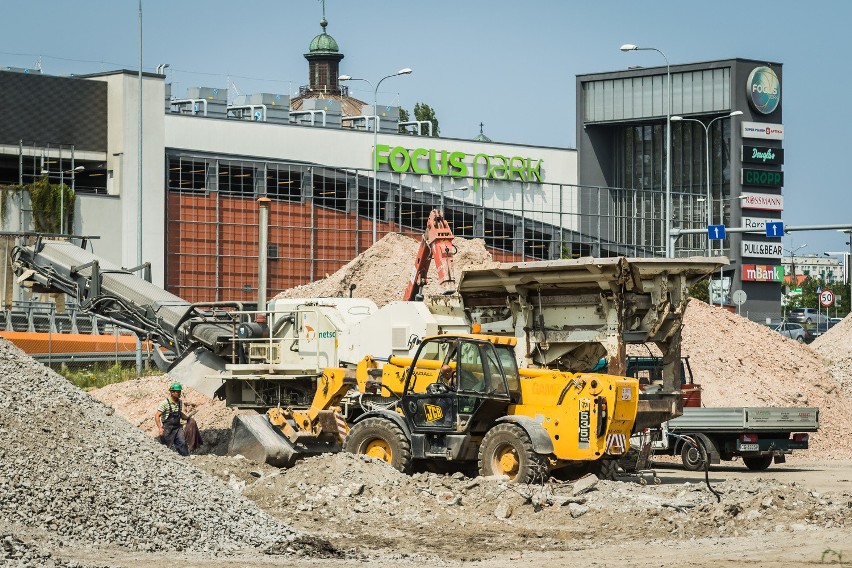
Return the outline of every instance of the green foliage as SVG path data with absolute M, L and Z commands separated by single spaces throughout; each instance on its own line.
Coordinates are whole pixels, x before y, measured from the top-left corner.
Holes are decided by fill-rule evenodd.
M 73 217 L 75 194 L 73 190 L 65 184 L 51 184 L 46 176 L 31 184 L 23 186 L 25 190 L 29 190 L 33 212 L 33 218 L 36 232 L 47 233 L 59 233 L 62 226 L 68 231 L 73 222 Z M 64 213 L 65 218 L 63 223 L 61 217 Z
M 705 278 L 689 287 L 688 292 L 689 296 L 700 300 L 709 303 L 709 278 Z
M 414 107 L 414 112 L 415 120 L 420 121 L 428 121 L 432 123 L 432 137 L 438 137 L 440 132 L 439 129 L 439 123 L 434 110 L 427 103 L 416 103 Z
M 135 364 L 126 367 L 119 363 L 93 363 L 84 368 L 79 368 L 71 369 L 64 363 L 56 370 L 78 388 L 85 389 L 100 388 L 107 385 L 122 382 L 136 378 Z M 147 370 L 146 374 L 156 374 L 160 371 L 152 372 Z
M 823 311 L 827 310 L 819 305 L 819 296 L 816 291 L 819 286 L 824 290 L 831 290 L 840 301 L 837 311 L 838 317 L 842 317 L 846 315 L 850 312 L 850 292 L 849 285 L 844 283 L 827 283 L 821 278 L 815 278 L 808 276 L 801 283 L 802 294 L 788 294 L 785 310 L 789 311 L 796 308 L 818 308 Z M 835 309 L 833 306 L 827 309 L 831 317 L 834 317 Z

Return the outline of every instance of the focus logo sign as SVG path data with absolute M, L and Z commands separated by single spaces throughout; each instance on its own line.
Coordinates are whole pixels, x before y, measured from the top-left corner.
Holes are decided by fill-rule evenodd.
M 776 110 L 780 102 L 781 92 L 780 82 L 773 69 L 763 66 L 752 69 L 747 82 L 747 88 L 749 99 L 754 109 L 759 112 L 766 115 L 770 114 Z
M 590 399 L 582 398 L 579 401 L 579 442 L 578 447 L 582 449 L 588 449 L 590 445 L 591 405 Z
M 431 422 L 439 421 L 443 419 L 444 415 L 443 411 L 441 407 L 437 405 L 428 404 L 424 404 L 424 413 L 426 421 Z

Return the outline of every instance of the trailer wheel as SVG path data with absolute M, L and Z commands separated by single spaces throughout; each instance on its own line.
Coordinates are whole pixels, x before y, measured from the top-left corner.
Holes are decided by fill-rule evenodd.
M 344 441 L 343 447 L 346 452 L 364 455 L 384 461 L 403 473 L 409 473 L 412 465 L 410 442 L 400 427 L 388 419 L 374 417 L 366 419 L 354 425 Z
M 513 481 L 519 483 L 529 483 L 546 480 L 548 473 L 547 457 L 534 451 L 530 436 L 519 426 L 509 423 L 501 423 L 490 429 L 483 438 L 478 457 L 479 473 L 484 476 L 506 475 Z
M 693 471 L 698 471 L 704 469 L 704 460 L 700 449 L 688 443 L 684 443 L 681 450 L 681 456 L 683 465 L 686 470 Z
M 768 469 L 771 464 L 773 459 L 771 455 L 763 456 L 743 457 L 743 462 L 750 471 L 762 471 Z

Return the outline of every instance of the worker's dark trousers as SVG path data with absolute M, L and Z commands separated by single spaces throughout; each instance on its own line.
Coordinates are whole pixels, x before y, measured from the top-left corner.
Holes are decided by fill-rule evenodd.
M 176 424 L 170 420 L 167 419 L 163 425 L 164 431 L 161 441 L 164 445 L 170 446 L 173 444 L 176 451 L 182 456 L 188 456 L 189 454 L 187 447 L 183 428 L 181 427 L 179 419 Z

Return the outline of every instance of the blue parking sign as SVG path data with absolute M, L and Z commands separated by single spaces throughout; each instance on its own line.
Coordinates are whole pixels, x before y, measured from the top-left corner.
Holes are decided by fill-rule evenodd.
M 708 225 L 708 238 L 711 240 L 724 240 L 726 237 L 726 231 L 724 225 Z
M 784 226 L 783 221 L 777 221 L 771 222 L 767 221 L 765 224 L 766 236 L 771 237 L 781 238 L 784 234 Z

